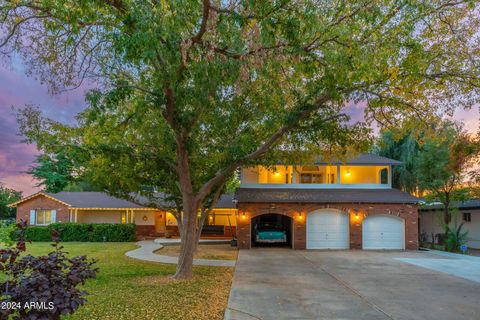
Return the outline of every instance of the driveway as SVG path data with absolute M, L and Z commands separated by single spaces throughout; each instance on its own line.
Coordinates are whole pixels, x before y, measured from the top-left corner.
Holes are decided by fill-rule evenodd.
M 478 319 L 480 314 L 480 283 L 456 276 L 411 264 L 414 259 L 422 259 L 424 265 L 427 259 L 443 260 L 456 258 L 418 251 L 404 252 L 329 251 L 299 251 L 276 248 L 241 250 L 238 259 L 231 292 L 225 319 L 364 319 L 368 320 L 383 319 Z

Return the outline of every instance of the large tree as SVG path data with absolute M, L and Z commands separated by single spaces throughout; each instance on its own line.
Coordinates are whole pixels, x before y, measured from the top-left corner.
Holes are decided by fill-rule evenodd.
M 22 193 L 18 191 L 5 187 L 1 182 L 0 184 L 0 219 L 13 218 L 15 218 L 15 209 L 13 208 L 9 208 L 8 205 L 12 203 L 21 199 Z
M 480 136 L 476 136 L 463 130 L 461 125 L 450 122 L 443 122 L 435 127 L 438 136 L 425 140 L 418 155 L 417 161 L 416 174 L 420 189 L 426 193 L 426 198 L 431 201 L 440 201 L 444 207 L 444 215 L 443 224 L 445 228 L 445 236 L 447 237 L 449 230 L 449 224 L 451 220 L 451 207 L 452 201 L 456 201 L 465 200 L 469 195 L 469 189 L 465 187 L 468 180 L 468 172 L 480 162 Z
M 27 172 L 33 176 L 36 180 L 41 181 L 35 186 L 39 187 L 43 187 L 46 192 L 56 193 L 62 191 L 100 191 L 101 189 L 94 186 L 89 181 L 85 180 L 80 163 L 82 163 L 83 157 L 78 158 L 78 153 L 74 152 L 66 152 L 71 150 L 62 150 L 58 153 L 48 154 L 44 154 L 37 156 L 35 161 L 36 165 L 32 166 Z
M 0 0 L 0 19 L 3 23 L 4 36 L 0 46 L 7 53 L 14 50 L 23 54 L 31 72 L 56 90 L 77 85 L 86 79 L 94 81 L 98 88 L 87 95 L 88 107 L 79 117 L 79 125 L 71 128 L 43 119 L 34 109 L 25 109 L 20 121 L 23 134 L 47 153 L 74 146 L 82 149 L 86 155 L 83 169 L 108 190 L 124 196 L 148 186 L 158 186 L 167 191 L 178 206 L 177 218 L 182 241 L 176 275 L 178 279 L 191 277 L 193 253 L 204 216 L 197 222 L 197 213 L 211 207 L 238 166 L 273 163 L 282 156 L 293 157 L 295 152 L 363 150 L 369 137 L 364 124 L 350 125 L 343 111 L 348 100 L 368 100 L 367 118 L 388 125 L 400 125 L 407 118 L 427 119 L 436 113 L 452 111 L 449 106 L 469 107 L 479 100 L 480 73 L 478 39 L 479 18 L 477 2 L 444 0 L 430 1 L 242 1 L 134 1 L 130 0 L 80 1 L 57 0 L 11 1 Z
M 418 163 L 418 156 L 420 148 L 417 138 L 409 131 L 396 128 L 398 130 L 385 130 L 381 132 L 379 140 L 376 146 L 376 152 L 382 156 L 401 161 L 401 165 L 393 167 L 392 183 L 393 187 L 398 188 L 408 193 L 415 194 L 418 192 L 418 179 L 416 174 L 416 170 Z

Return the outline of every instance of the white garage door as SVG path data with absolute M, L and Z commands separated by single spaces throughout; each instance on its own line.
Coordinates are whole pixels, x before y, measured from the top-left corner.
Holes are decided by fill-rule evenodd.
M 363 245 L 363 249 L 404 249 L 404 224 L 403 220 L 395 217 L 378 215 L 380 216 L 375 216 L 367 217 L 363 222 L 362 230 Z
M 306 245 L 307 249 L 349 249 L 349 220 L 348 215 L 341 212 L 332 210 L 326 211 L 316 211 L 308 214 L 307 219 L 307 243 Z

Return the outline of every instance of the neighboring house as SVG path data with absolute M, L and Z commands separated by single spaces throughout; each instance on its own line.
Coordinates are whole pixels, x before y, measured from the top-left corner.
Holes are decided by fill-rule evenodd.
M 480 200 L 471 200 L 460 202 L 454 202 L 450 205 L 453 209 L 452 220 L 450 226 L 460 225 L 460 223 L 464 222 L 462 229 L 462 231 L 468 231 L 468 239 L 467 246 L 471 248 L 480 249 Z M 420 232 L 422 242 L 427 242 L 431 243 L 432 239 L 432 233 L 436 244 L 438 241 L 438 234 L 443 235 L 444 231 L 443 223 L 444 219 L 443 206 L 442 204 L 424 205 L 419 209 L 420 221 Z
M 391 187 L 392 166 L 402 164 L 397 161 L 371 154 L 363 154 L 345 163 L 335 161 L 328 163 L 320 161 L 310 165 L 278 165 L 273 168 L 258 167 L 241 169 L 241 184 L 235 193 L 234 198 L 230 195 L 223 196 L 207 220 L 205 228 L 206 232 L 230 235 L 236 231 L 239 248 L 246 249 L 258 245 L 256 235 L 265 225 L 277 232 L 272 234 L 286 234 L 281 245 L 297 249 L 418 249 L 418 223 L 417 198 Z M 167 229 L 176 230 L 176 220 L 170 213 L 135 204 L 100 193 L 72 193 L 62 192 L 58 194 L 39 193 L 17 202 L 17 219 L 26 219 L 32 224 L 45 224 L 52 221 L 73 222 L 103 222 L 136 223 L 139 235 L 162 235 Z
M 173 214 L 169 212 L 149 207 L 147 198 L 139 197 L 135 203 L 114 197 L 102 192 L 62 192 L 54 194 L 39 192 L 20 200 L 9 206 L 17 208 L 16 218 L 25 220 L 30 225 L 42 226 L 57 222 L 62 223 L 134 223 L 136 228 L 137 237 L 164 236 L 167 231 L 173 234 L 178 234 L 177 222 Z M 231 236 L 235 231 L 236 220 L 235 216 L 236 210 L 232 200 L 234 195 L 223 195 L 207 219 L 204 229 L 204 234 L 213 235 Z M 170 205 L 163 200 L 164 194 L 158 193 L 156 198 L 160 205 Z

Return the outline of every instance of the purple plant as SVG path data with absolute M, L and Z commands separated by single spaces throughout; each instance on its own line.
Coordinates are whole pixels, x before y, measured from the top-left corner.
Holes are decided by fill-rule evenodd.
M 18 230 L 18 240 L 15 247 L 0 250 L 0 270 L 6 275 L 6 279 L 0 282 L 0 318 L 5 319 L 9 317 L 13 319 L 59 319 L 63 315 L 72 314 L 82 305 L 86 302 L 85 296 L 88 292 L 78 289 L 77 285 L 84 284 L 87 279 L 95 278 L 98 271 L 94 266 L 95 260 L 88 260 L 86 256 L 67 257 L 65 252 L 59 242 L 59 234 L 56 230 L 52 231 L 52 242 L 53 251 L 45 256 L 22 255 L 26 250 L 25 232 L 26 224 L 23 220 L 17 224 Z

